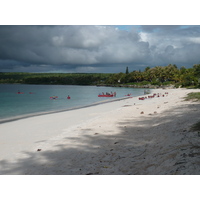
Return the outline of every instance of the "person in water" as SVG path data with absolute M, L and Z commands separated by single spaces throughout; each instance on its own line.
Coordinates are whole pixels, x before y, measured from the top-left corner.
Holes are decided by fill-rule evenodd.
M 17 94 L 25 94 L 22 92 L 19 91 L 21 90 L 18 90 Z
M 67 99 L 71 99 L 72 98 L 68 95 Z
M 53 96 L 49 98 L 53 99 L 57 99 L 59 97 L 57 96 Z

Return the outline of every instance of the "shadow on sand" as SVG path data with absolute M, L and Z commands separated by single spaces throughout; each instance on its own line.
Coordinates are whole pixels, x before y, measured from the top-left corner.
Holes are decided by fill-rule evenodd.
M 148 113 L 139 118 L 134 118 L 134 112 L 133 117 L 117 123 L 120 133 L 114 134 L 112 129 L 108 129 L 102 134 L 103 129 L 98 128 L 94 129 L 89 127 L 81 130 L 81 137 L 67 137 L 58 145 L 54 145 L 51 150 L 46 150 L 41 145 L 41 151 L 29 152 L 23 152 L 27 157 L 17 160 L 14 164 L 4 160 L 0 161 L 0 174 L 7 174 L 54 175 L 94 175 L 113 174 L 118 175 L 122 174 L 126 175 L 143 174 L 143 175 L 150 174 L 200 174 L 200 149 L 199 145 L 200 139 L 197 132 L 191 132 L 190 127 L 199 120 L 200 112 L 200 104 L 187 104 L 168 110 L 162 113 Z M 75 144 L 69 147 L 68 142 Z

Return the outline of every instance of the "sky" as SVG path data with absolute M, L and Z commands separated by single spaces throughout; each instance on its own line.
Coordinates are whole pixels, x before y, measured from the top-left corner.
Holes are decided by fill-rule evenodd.
M 125 72 L 126 67 L 129 66 L 129 71 L 138 70 L 143 70 L 148 66 L 152 67 L 159 66 L 165 66 L 169 64 L 175 64 L 179 67 L 183 66 L 187 67 L 191 67 L 195 64 L 200 63 L 200 26 L 196 25 L 105 25 L 24 25 L 19 25 L 15 26 L 9 25 L 2 25 L 0 28 L 0 72 L 53 72 L 76 73 L 114 73 Z
M 190 0 L 190 5 L 186 2 L 179 3 L 172 0 L 165 1 L 153 0 L 142 0 L 138 1 L 124 0 L 123 2 L 114 0 L 104 0 L 96 2 L 92 0 L 87 0 L 83 1 L 79 0 L 69 1 L 64 0 L 50 1 L 45 0 L 41 1 L 37 0 L 27 2 L 26 0 L 7 0 L 2 3 L 0 15 L 0 72 L 46 72 L 77 73 L 114 73 L 125 72 L 127 66 L 130 71 L 139 70 L 143 70 L 147 67 L 164 66 L 171 64 L 175 64 L 179 67 L 184 66 L 188 68 L 196 64 L 200 63 L 200 41 L 199 10 L 195 0 Z

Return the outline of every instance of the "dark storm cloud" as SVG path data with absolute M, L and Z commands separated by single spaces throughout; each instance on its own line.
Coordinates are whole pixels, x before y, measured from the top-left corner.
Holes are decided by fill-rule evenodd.
M 134 62 L 134 60 L 140 60 L 143 55 L 149 49 L 145 49 L 145 45 L 148 46 L 148 43 L 139 41 L 140 37 L 136 32 L 124 32 L 117 30 L 113 27 L 109 26 L 2 26 L 0 29 L 0 59 L 5 60 L 16 60 L 14 61 L 33 64 L 58 65 L 89 65 L 115 63 L 123 63 Z
M 4 71 L 8 70 L 12 71 L 43 71 L 96 72 L 118 72 L 122 67 L 124 68 L 128 65 L 133 69 L 145 66 L 165 65 L 170 63 L 175 64 L 188 65 L 192 65 L 199 62 L 200 42 L 200 30 L 199 26 L 142 26 L 126 30 L 121 27 L 111 26 L 0 26 L 0 70 Z

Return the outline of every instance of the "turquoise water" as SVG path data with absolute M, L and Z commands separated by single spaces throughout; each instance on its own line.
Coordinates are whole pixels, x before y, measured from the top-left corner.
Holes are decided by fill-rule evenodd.
M 24 115 L 33 114 L 44 112 L 57 111 L 64 110 L 80 106 L 88 105 L 108 99 L 114 99 L 118 98 L 123 97 L 129 93 L 132 93 L 132 96 L 138 96 L 144 94 L 144 89 L 123 88 L 111 87 L 82 86 L 60 85 L 34 85 L 12 84 L 0 84 L 0 119 L 4 119 L 9 118 L 16 117 Z M 102 97 L 98 97 L 98 94 L 102 92 L 106 93 L 111 91 L 117 93 L 116 97 L 108 98 Z M 53 96 L 58 96 L 57 100 L 51 100 L 50 97 Z M 69 101 L 66 97 L 70 95 L 71 99 Z M 22 92 L 24 94 L 17 94 L 18 91 Z

